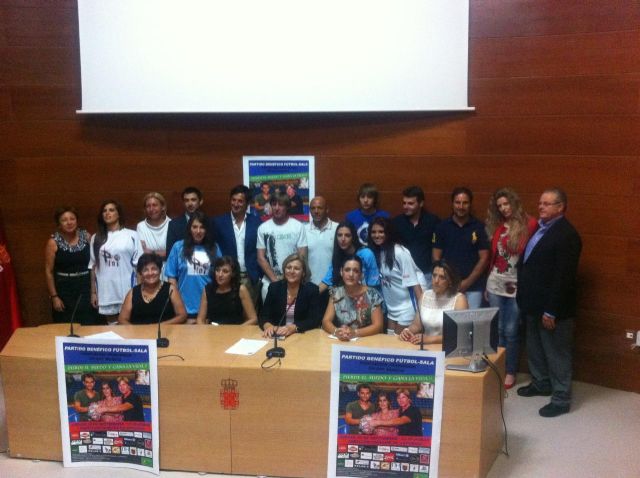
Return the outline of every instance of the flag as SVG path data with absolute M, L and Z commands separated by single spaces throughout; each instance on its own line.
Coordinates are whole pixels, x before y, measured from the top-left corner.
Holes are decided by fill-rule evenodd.
M 21 326 L 21 317 L 16 283 L 14 270 L 8 250 L 4 228 L 1 215 L 0 218 L 0 351 L 10 338 L 14 330 Z

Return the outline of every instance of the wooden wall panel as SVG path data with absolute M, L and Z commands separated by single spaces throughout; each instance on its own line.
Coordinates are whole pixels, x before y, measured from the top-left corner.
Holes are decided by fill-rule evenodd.
M 470 78 L 518 77 L 604 75 L 621 74 L 636 72 L 640 69 L 640 57 L 637 53 L 640 40 L 640 32 L 636 30 L 586 34 L 499 38 L 477 38 L 469 44 L 470 68 Z
M 227 210 L 229 188 L 242 180 L 241 157 L 246 154 L 311 154 L 317 156 L 316 190 L 327 197 L 335 220 L 356 206 L 355 191 L 363 181 L 377 182 L 382 196 L 381 207 L 395 214 L 400 212 L 400 190 L 411 183 L 425 188 L 427 208 L 442 217 L 450 214 L 450 190 L 457 185 L 469 185 L 475 193 L 474 214 L 484 219 L 489 194 L 498 186 L 511 185 L 519 191 L 526 209 L 535 214 L 540 191 L 551 185 L 562 185 L 569 194 L 568 216 L 582 234 L 584 248 L 579 269 L 580 307 L 576 331 L 576 375 L 579 379 L 640 392 L 639 357 L 624 339 L 624 328 L 640 330 L 640 295 L 631 290 L 640 280 L 640 225 L 634 205 L 640 192 L 640 5 L 635 0 L 598 2 L 535 0 L 471 0 L 469 101 L 475 112 L 451 113 L 228 115 L 76 115 L 81 101 L 76 0 L 5 0 L 0 7 L 0 203 L 17 274 L 25 323 L 32 326 L 50 320 L 43 271 L 43 246 L 53 229 L 52 210 L 61 203 L 79 205 L 81 224 L 93 232 L 99 203 L 110 196 L 123 202 L 128 226 L 133 228 L 142 215 L 140 200 L 151 189 L 164 193 L 174 214 L 181 211 L 180 190 L 193 183 L 205 192 L 204 211 L 215 215 Z
M 491 78 L 475 80 L 470 86 L 469 101 L 483 115 L 520 116 L 557 115 L 608 115 L 615 114 L 624 115 L 640 113 L 640 78 L 636 75 L 614 76 L 547 77 L 525 78 Z
M 513 0 L 509 1 L 499 0 L 470 0 L 470 38 L 491 37 L 557 35 L 573 33 L 605 32 L 615 30 L 626 30 L 635 29 L 640 23 L 640 6 L 637 1 L 631 0 L 588 1 L 580 0 Z

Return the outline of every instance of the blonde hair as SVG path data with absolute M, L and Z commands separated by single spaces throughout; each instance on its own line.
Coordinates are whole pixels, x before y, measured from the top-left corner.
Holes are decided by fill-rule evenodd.
M 512 251 L 517 251 L 525 244 L 529 237 L 529 232 L 527 226 L 527 221 L 529 217 L 524 210 L 520 199 L 517 193 L 512 189 L 508 187 L 504 187 L 495 191 L 490 198 L 487 213 L 486 230 L 489 237 L 492 237 L 498 227 L 505 222 L 504 218 L 498 209 L 497 204 L 497 200 L 502 197 L 506 198 L 511 206 L 512 214 L 507 223 L 509 227 L 509 235 L 507 243 L 508 248 Z
M 143 199 L 143 208 L 147 207 L 146 206 L 146 202 L 151 198 L 154 198 L 160 202 L 166 213 L 166 201 L 163 195 L 158 192 L 151 192 L 147 194 L 146 194 Z

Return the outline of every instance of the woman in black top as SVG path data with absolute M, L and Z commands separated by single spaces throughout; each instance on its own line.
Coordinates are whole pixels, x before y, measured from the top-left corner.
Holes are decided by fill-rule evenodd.
M 309 275 L 305 259 L 297 253 L 289 256 L 283 262 L 284 279 L 271 283 L 259 318 L 260 326 L 263 330 L 263 337 L 271 337 L 275 334 L 285 336 L 319 327 L 321 318 L 318 286 L 306 281 Z
M 237 260 L 230 256 L 224 256 L 217 259 L 212 270 L 213 281 L 207 285 L 203 291 L 197 319 L 197 324 L 206 324 L 210 323 L 221 324 L 241 324 L 252 325 L 257 324 L 257 315 L 248 290 L 240 281 L 240 269 Z
M 89 233 L 85 230 L 78 227 L 78 218 L 76 209 L 71 206 L 63 206 L 55 211 L 54 219 L 59 229 L 48 240 L 45 251 L 45 274 L 52 307 L 53 322 L 69 322 L 77 302 L 78 306 L 73 320 L 84 325 L 97 325 L 105 323 L 99 320 L 97 312 L 90 304 L 91 297 L 90 274 L 88 267 L 90 256 Z
M 137 265 L 137 271 L 142 280 L 141 284 L 136 286 L 127 293 L 118 320 L 118 324 L 150 324 L 157 323 L 159 319 L 163 322 L 179 324 L 186 321 L 186 311 L 179 291 L 170 284 L 160 280 L 162 265 L 162 259 L 156 253 L 144 253 L 139 259 Z

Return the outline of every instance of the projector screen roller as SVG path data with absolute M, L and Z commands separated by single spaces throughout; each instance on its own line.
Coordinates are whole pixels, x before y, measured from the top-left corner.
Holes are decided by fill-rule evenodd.
M 468 110 L 467 97 L 468 57 L 468 0 L 87 0 L 78 0 L 81 62 L 82 113 L 207 112 L 335 112 Z

